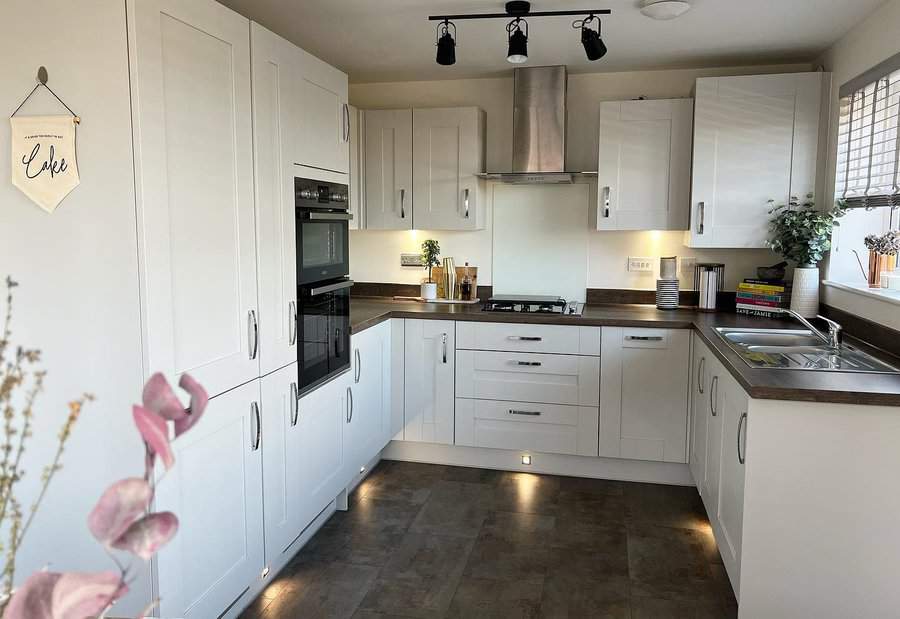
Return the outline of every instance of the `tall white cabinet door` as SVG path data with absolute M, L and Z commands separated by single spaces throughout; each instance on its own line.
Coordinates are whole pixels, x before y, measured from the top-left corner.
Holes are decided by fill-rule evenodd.
M 300 533 L 305 523 L 301 523 L 302 495 L 302 447 L 298 400 L 298 367 L 296 362 L 261 378 L 262 451 L 263 456 L 265 533 L 266 561 L 268 565 L 277 564 L 280 556 Z
M 690 452 L 690 468 L 699 492 L 703 494 L 706 474 L 707 427 L 710 367 L 714 360 L 711 352 L 698 335 L 693 334 L 691 392 L 691 429 Z
M 146 372 L 164 371 L 172 382 L 188 371 L 214 395 L 259 376 L 256 252 L 254 234 L 253 164 L 251 118 L 249 21 L 213 0 L 133 0 L 128 3 L 129 41 L 134 132 Z
M 405 416 L 404 439 L 410 441 L 450 444 L 454 443 L 454 408 L 455 326 L 453 321 L 405 319 Z
M 296 237 L 294 207 L 293 150 L 298 140 L 300 110 L 297 103 L 297 47 L 257 24 L 251 23 L 253 119 L 256 218 L 259 292 L 260 368 L 262 376 L 297 360 Z
M 801 196 L 814 190 L 822 77 L 820 73 L 785 74 L 697 79 L 696 85 L 690 245 L 694 247 L 757 248 L 764 247 L 768 232 L 769 208 L 768 200 L 785 203 L 793 193 Z
M 350 120 L 348 102 L 348 79 L 347 75 L 305 51 L 298 49 L 300 77 L 300 92 L 301 120 L 296 163 L 303 166 L 344 174 L 349 173 Z
M 203 417 L 190 431 L 173 442 L 176 466 L 159 482 L 156 493 L 156 510 L 174 512 L 179 518 L 179 533 L 157 554 L 160 609 L 160 616 L 205 619 L 219 616 L 260 574 L 264 565 L 261 418 L 259 418 L 260 383 L 256 380 L 212 399 Z
M 412 145 L 412 109 L 398 110 L 368 110 L 364 111 L 365 151 L 365 182 L 366 228 L 385 230 L 412 229 L 413 222 Z
M 348 469 L 347 479 L 350 480 L 360 472 L 360 468 L 368 463 L 384 446 L 383 414 L 384 392 L 390 386 L 384 384 L 383 364 L 385 348 L 390 346 L 389 336 L 384 336 L 384 328 L 390 329 L 389 323 L 382 323 L 353 336 L 352 379 L 347 387 L 348 407 L 344 437 L 344 443 Z
M 686 463 L 687 420 L 690 343 L 690 332 L 686 330 L 671 330 L 604 327 L 602 333 L 601 373 L 602 379 L 599 455 L 608 457 Z
M 413 114 L 413 184 L 414 221 L 416 229 L 439 230 L 470 230 L 483 228 L 485 224 L 484 208 L 481 202 L 481 186 L 477 174 L 484 172 L 485 130 L 485 113 L 476 107 L 453 108 L 414 109 Z
M 744 502 L 744 490 L 747 425 L 749 405 L 749 398 L 742 388 L 729 374 L 722 378 L 723 405 L 721 414 L 722 440 L 718 501 L 713 526 L 718 528 L 717 542 L 727 571 L 732 582 L 735 592 L 739 593 L 740 559 L 741 554 Z
M 716 360 L 709 363 L 709 383 L 706 411 L 707 419 L 706 434 L 706 476 L 700 493 L 708 514 L 716 514 L 718 509 L 721 457 L 723 434 L 722 413 L 725 397 L 724 381 L 727 376 L 727 370 Z
M 690 192 L 690 173 L 693 105 L 693 99 L 673 99 L 669 100 L 643 100 L 600 103 L 598 183 L 598 230 L 687 230 L 689 226 Z
M 302 506 L 301 529 L 305 527 L 334 500 L 344 487 L 346 467 L 343 446 L 343 433 L 345 424 L 346 398 L 345 390 L 350 376 L 349 372 L 301 397 L 299 404 L 299 420 L 301 439 L 301 490 Z
M 349 223 L 349 230 L 365 229 L 365 192 L 363 184 L 364 174 L 364 157 L 363 115 L 356 107 L 351 105 L 349 109 L 350 136 L 349 143 L 350 156 L 349 175 L 349 202 L 350 212 L 353 217 Z

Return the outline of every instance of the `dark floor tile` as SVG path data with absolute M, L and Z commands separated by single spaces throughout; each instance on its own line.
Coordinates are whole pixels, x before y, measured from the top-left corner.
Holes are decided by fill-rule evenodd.
M 683 601 L 648 598 L 632 598 L 631 604 L 632 612 L 631 619 L 737 619 L 737 606 L 714 602 L 703 602 Z
M 700 497 L 696 489 L 692 487 L 656 484 L 630 483 L 625 485 L 624 492 L 627 519 L 631 522 L 648 523 L 672 527 L 703 529 L 710 525 Z
M 323 561 L 312 558 L 305 558 L 292 564 L 292 579 L 295 585 L 292 591 L 279 595 L 270 602 L 260 619 L 295 619 L 299 617 L 306 619 L 336 619 L 352 617 L 363 597 L 377 576 L 377 568 Z
M 509 512 L 490 512 L 484 522 L 479 538 L 501 541 L 512 544 L 543 544 L 556 529 L 556 522 L 555 517 L 536 514 Z
M 501 480 L 505 472 L 489 469 L 485 469 L 469 467 L 453 467 L 447 466 L 443 479 L 447 481 L 456 481 L 474 483 L 496 484 Z
M 585 578 L 569 572 L 555 571 L 545 579 L 539 616 L 543 619 L 630 619 L 629 583 L 627 577 L 616 577 L 599 580 Z
M 243 611 L 239 617 L 239 619 L 259 619 L 262 617 L 265 610 L 270 604 L 273 598 L 267 598 L 261 595 L 260 595 Z
M 402 501 L 397 501 L 387 498 L 383 499 L 367 497 L 362 497 L 357 501 L 345 512 L 338 511 L 334 513 L 325 526 L 363 527 L 378 528 L 389 528 L 403 530 L 407 529 L 420 510 L 420 506 Z
M 587 543 L 579 545 L 576 538 L 571 538 L 571 543 L 565 546 L 557 545 L 550 549 L 549 573 L 570 578 L 576 581 L 585 580 L 608 580 L 629 577 L 629 556 L 628 535 L 624 525 L 612 525 L 604 527 L 593 527 L 590 531 L 592 538 L 585 537 Z
M 553 476 L 524 473 L 504 473 L 496 483 L 493 500 L 493 510 L 498 511 L 515 512 L 553 515 L 557 512 L 560 487 L 559 478 Z
M 492 489 L 489 485 L 447 481 L 440 481 L 434 484 L 429 498 L 410 527 L 412 532 L 454 536 L 472 539 L 477 537 L 491 506 Z
M 452 537 L 409 532 L 403 542 L 383 568 L 360 605 L 361 609 L 413 617 L 440 617 L 448 609 L 472 548 L 473 541 Z
M 508 582 L 489 579 L 480 579 L 464 577 L 459 584 L 446 617 L 452 619 L 533 619 L 539 616 L 542 593 L 542 587 L 529 582 Z
M 689 601 L 723 601 L 726 592 L 721 579 L 716 577 L 704 553 L 702 534 L 695 530 L 646 525 L 630 525 L 628 529 L 628 554 L 632 596 Z
M 624 491 L 624 482 L 609 480 L 572 477 L 558 477 L 561 492 L 579 492 L 591 494 L 622 495 Z
M 588 524 L 604 526 L 613 525 L 625 525 L 627 513 L 625 499 L 622 495 L 606 494 L 599 494 L 574 490 L 566 490 L 559 493 L 557 513 L 559 519 Z
M 365 498 L 404 501 L 416 504 L 422 504 L 430 497 L 431 488 L 436 482 L 442 479 L 446 472 L 446 466 L 387 461 L 380 464 L 374 472 L 361 483 L 357 490 L 358 495 Z
M 509 582 L 526 582 L 538 585 L 542 583 L 548 569 L 551 557 L 549 548 L 539 543 L 526 544 L 509 542 L 488 537 L 480 537 L 475 543 L 465 570 L 465 576 L 477 579 L 499 580 Z
M 382 613 L 375 611 L 360 609 L 353 615 L 352 619 L 415 619 L 407 615 L 402 615 L 391 613 Z

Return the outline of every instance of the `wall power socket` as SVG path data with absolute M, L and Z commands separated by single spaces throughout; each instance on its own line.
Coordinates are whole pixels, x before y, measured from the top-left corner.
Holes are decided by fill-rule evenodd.
M 400 259 L 401 267 L 422 267 L 422 259 L 421 254 L 417 253 L 401 253 Z
M 630 272 L 653 272 L 653 258 L 647 257 L 629 257 L 628 260 L 627 270 Z

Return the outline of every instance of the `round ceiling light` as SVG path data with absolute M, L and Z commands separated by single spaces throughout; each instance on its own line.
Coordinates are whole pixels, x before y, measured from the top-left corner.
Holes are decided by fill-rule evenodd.
M 642 14 L 651 18 L 658 20 L 669 20 L 677 18 L 690 10 L 691 6 L 687 0 L 644 0 L 640 9 Z

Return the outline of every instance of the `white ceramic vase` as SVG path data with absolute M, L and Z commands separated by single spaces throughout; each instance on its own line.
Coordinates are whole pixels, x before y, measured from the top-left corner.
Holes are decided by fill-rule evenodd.
M 794 271 L 794 276 L 790 308 L 806 318 L 813 318 L 819 313 L 819 292 L 820 280 L 818 267 L 797 267 Z
M 437 298 L 437 283 L 431 283 L 423 282 L 421 285 L 421 297 L 425 300 L 433 300 Z

